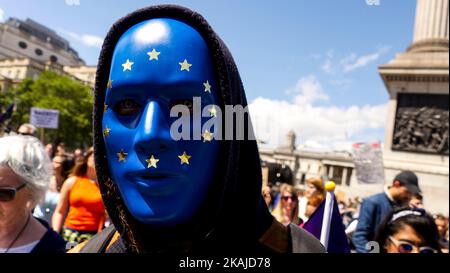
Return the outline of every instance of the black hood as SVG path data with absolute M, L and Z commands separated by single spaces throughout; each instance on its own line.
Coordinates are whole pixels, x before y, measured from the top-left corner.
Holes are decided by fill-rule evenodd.
M 271 225 L 272 218 L 261 196 L 261 172 L 260 159 L 256 141 L 252 140 L 234 141 L 221 141 L 220 158 L 209 193 L 199 213 L 187 224 L 169 229 L 156 229 L 138 222 L 131 216 L 110 176 L 102 131 L 102 118 L 104 111 L 105 94 L 114 50 L 119 39 L 129 28 L 142 21 L 154 18 L 173 18 L 187 23 L 201 34 L 209 46 L 214 64 L 216 80 L 223 104 L 247 106 L 247 100 L 237 67 L 227 47 L 202 16 L 195 12 L 183 7 L 171 5 L 160 5 L 141 9 L 126 16 L 113 25 L 105 39 L 99 59 L 95 87 L 94 118 L 94 144 L 97 175 L 104 202 L 113 223 L 122 236 L 123 241 L 130 252 L 145 252 L 161 250 L 187 252 L 197 249 L 209 251 L 213 249 L 226 251 L 229 246 L 239 251 L 253 250 L 259 246 L 258 240 Z

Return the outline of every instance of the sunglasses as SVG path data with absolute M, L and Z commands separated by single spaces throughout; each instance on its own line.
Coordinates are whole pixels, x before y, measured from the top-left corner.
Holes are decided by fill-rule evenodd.
M 426 254 L 433 253 L 437 253 L 437 250 L 433 248 L 426 246 L 418 247 L 406 241 L 399 241 L 392 237 L 389 237 L 389 240 L 396 246 L 399 253 L 412 253 L 414 250 L 418 250 L 419 253 Z
M 282 196 L 281 199 L 285 201 L 288 201 L 290 198 L 290 200 L 295 201 L 295 197 L 291 196 Z
M 33 136 L 33 134 L 29 133 L 25 133 L 19 132 L 18 135 L 27 136 Z
M 0 202 L 7 202 L 12 201 L 15 197 L 17 192 L 22 189 L 26 186 L 26 184 L 22 184 L 22 185 L 16 188 L 12 187 L 6 187 L 0 188 Z

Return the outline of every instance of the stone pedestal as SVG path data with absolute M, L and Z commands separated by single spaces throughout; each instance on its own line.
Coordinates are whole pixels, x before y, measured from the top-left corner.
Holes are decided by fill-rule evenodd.
M 385 65 L 379 66 L 379 71 L 389 93 L 389 109 L 386 127 L 384 157 L 385 174 L 387 183 L 391 183 L 395 175 L 402 170 L 412 170 L 418 175 L 420 185 L 423 190 L 425 205 L 430 211 L 448 213 L 449 209 L 449 121 L 448 117 L 449 105 L 448 101 L 449 97 L 449 13 L 448 8 L 449 0 L 417 0 L 417 6 L 416 23 L 413 42 L 406 52 L 398 54 L 395 59 Z

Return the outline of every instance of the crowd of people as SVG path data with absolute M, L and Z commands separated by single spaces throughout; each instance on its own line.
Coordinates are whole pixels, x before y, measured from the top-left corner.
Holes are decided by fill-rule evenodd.
M 36 130 L 31 124 L 23 124 L 16 134 L 0 138 L 0 253 L 55 252 L 65 252 L 70 245 L 76 245 L 87 240 L 108 226 L 108 216 L 104 207 L 95 171 L 93 149 L 76 149 L 71 153 L 66 152 L 64 143 L 43 145 L 35 136 Z M 431 215 L 426 211 L 417 176 L 413 172 L 404 171 L 397 175 L 391 185 L 386 186 L 384 192 L 362 199 L 358 197 L 345 200 L 344 196 L 336 195 L 337 203 L 348 240 L 354 252 L 370 252 L 433 253 L 448 252 L 449 240 L 448 218 L 441 214 Z M 303 189 L 288 184 L 264 185 L 262 189 L 262 195 L 274 218 L 285 226 L 292 224 L 303 226 L 324 200 L 326 195 L 323 178 L 318 177 L 307 178 Z
M 448 218 L 441 214 L 430 215 L 426 210 L 416 174 L 409 171 L 404 171 L 397 175 L 391 185 L 385 187 L 384 192 L 363 199 L 357 197 L 345 199 L 342 195 L 336 194 L 336 199 L 342 221 L 352 252 L 365 253 L 369 252 L 396 253 L 448 253 L 449 245 L 449 237 Z M 263 196 L 274 217 L 280 222 L 285 225 L 292 223 L 302 226 L 325 199 L 326 193 L 323 180 L 318 177 L 313 177 L 306 180 L 304 187 L 294 187 L 287 184 L 277 184 L 272 186 L 264 185 L 262 191 Z
M 43 145 L 36 137 L 36 128 L 28 123 L 19 127 L 16 135 L 4 136 L 0 140 L 0 253 L 29 253 L 64 252 L 70 247 L 89 239 L 108 225 L 108 217 L 102 199 L 97 180 L 94 164 L 93 149 L 89 149 L 84 153 L 82 149 L 77 149 L 70 153 L 66 152 L 65 147 L 63 143 Z

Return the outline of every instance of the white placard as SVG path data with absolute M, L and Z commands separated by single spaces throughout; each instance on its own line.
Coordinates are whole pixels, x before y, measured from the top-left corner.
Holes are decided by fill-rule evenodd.
M 380 143 L 376 142 L 377 143 L 357 143 L 353 145 L 353 161 L 355 166 L 357 181 L 361 184 L 384 184 L 385 180 L 384 174 L 384 170 L 382 152 Z
M 59 112 L 58 110 L 37 108 L 33 107 L 30 112 L 30 123 L 39 128 L 57 129 L 59 124 Z

